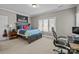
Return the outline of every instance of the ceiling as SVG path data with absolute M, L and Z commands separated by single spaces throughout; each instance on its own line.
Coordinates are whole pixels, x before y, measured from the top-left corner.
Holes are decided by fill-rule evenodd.
M 33 8 L 31 4 L 0 4 L 0 9 L 2 9 L 6 10 L 20 14 L 26 15 L 29 16 L 34 16 L 42 13 L 49 12 L 54 11 L 52 12 L 61 10 L 74 7 L 76 5 L 68 4 L 38 4 L 38 7 L 37 8 Z

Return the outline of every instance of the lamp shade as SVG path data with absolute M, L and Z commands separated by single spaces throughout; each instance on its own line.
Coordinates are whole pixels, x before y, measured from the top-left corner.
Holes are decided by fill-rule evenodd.
M 10 24 L 9 27 L 12 28 L 12 24 Z

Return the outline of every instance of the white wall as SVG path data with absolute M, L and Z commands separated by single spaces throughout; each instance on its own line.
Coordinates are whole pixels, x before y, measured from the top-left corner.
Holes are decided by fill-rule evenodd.
M 0 9 L 0 15 L 8 16 L 8 23 L 9 25 L 12 24 L 14 29 L 15 27 L 16 19 L 16 15 L 17 14 L 13 13 Z M 4 23 L 5 23 L 5 22 L 4 21 Z
M 72 33 L 72 27 L 75 26 L 74 20 L 75 22 L 75 15 L 74 17 L 75 13 L 74 10 L 76 9 L 72 8 L 69 8 L 71 9 L 68 9 L 57 12 L 46 13 L 36 16 L 35 16 L 31 18 L 32 25 L 34 28 L 38 28 L 38 19 L 49 18 L 56 17 L 56 26 L 57 34 L 60 35 L 67 35 L 65 36 L 73 34 Z

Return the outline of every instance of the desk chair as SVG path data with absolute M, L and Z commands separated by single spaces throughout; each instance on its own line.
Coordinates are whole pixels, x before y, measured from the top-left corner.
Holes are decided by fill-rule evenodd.
M 69 44 L 68 38 L 64 36 L 59 36 L 59 38 L 54 30 L 53 26 L 52 28 L 52 30 L 54 38 L 53 44 L 56 45 L 54 46 L 60 48 L 60 51 L 59 51 L 55 49 L 52 50 L 55 51 L 56 51 L 60 54 L 64 54 L 63 49 L 67 50 L 67 53 L 71 54 L 72 53 L 71 48 Z

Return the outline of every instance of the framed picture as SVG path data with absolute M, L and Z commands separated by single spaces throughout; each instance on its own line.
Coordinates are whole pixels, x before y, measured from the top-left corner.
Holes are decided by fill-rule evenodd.
M 17 14 L 16 16 L 17 18 L 17 22 L 23 22 L 27 21 L 28 23 L 28 17 L 26 16 L 21 15 Z

